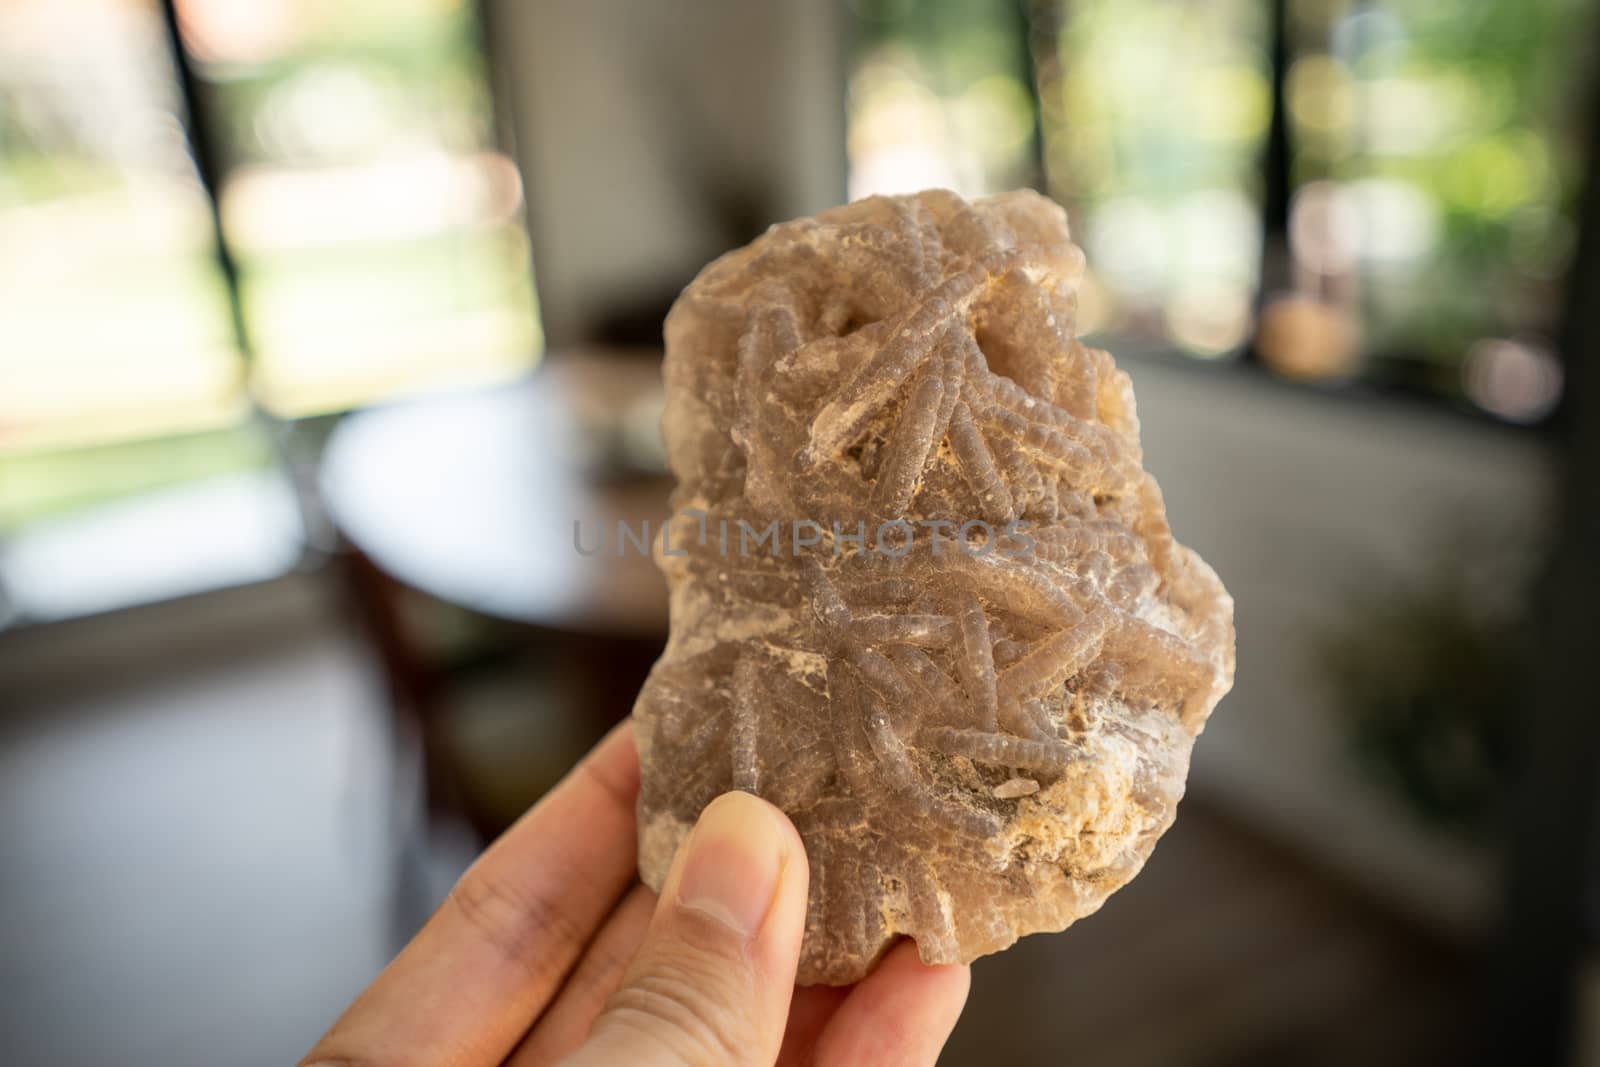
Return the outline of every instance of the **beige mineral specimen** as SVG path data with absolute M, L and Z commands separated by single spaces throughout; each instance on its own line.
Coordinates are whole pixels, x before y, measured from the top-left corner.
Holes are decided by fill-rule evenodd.
M 781 226 L 710 264 L 684 292 L 667 321 L 665 437 L 677 485 L 674 516 L 654 550 L 671 586 L 671 636 L 634 709 L 642 762 L 640 871 L 658 888 L 676 848 L 704 805 L 724 790 L 747 789 L 784 809 L 804 836 L 812 873 L 801 983 L 845 983 L 860 979 L 897 937 L 912 936 L 926 962 L 972 961 L 1032 932 L 1065 929 L 1135 875 L 1176 813 L 1194 738 L 1233 680 L 1232 602 L 1211 568 L 1171 536 L 1158 486 L 1143 469 L 1132 390 L 1109 356 L 1074 339 L 1075 292 L 1084 264 L 1059 206 L 1027 191 L 970 203 L 947 191 L 860 201 Z

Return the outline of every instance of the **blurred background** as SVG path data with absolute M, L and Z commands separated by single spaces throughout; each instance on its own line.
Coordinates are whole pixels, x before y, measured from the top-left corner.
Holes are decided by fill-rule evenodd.
M 570 524 L 662 517 L 668 490 L 658 433 L 661 316 L 700 265 L 776 221 L 860 196 L 945 186 L 970 196 L 1033 185 L 1064 203 L 1089 260 L 1079 322 L 1129 370 L 1175 531 L 1215 565 L 1237 600 L 1239 678 L 1198 745 L 1189 799 L 1143 875 L 1088 922 L 982 962 L 948 1064 L 1600 1063 L 1596 804 L 1599 503 L 1600 149 L 1593 0 L 539 0 L 0 0 L 0 1059 L 21 1065 L 291 1063 L 397 949 L 472 856 L 622 715 L 666 635 L 665 587 L 648 561 L 579 557 Z

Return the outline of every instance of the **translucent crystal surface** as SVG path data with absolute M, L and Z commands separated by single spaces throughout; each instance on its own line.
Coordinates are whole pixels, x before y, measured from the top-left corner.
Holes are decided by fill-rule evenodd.
M 896 937 L 912 936 L 927 962 L 967 961 L 1089 914 L 1138 871 L 1175 814 L 1195 737 L 1233 679 L 1232 601 L 1210 567 L 1171 536 L 1157 483 L 1142 469 L 1133 391 L 1109 355 L 1075 340 L 1075 290 L 1084 265 L 1059 206 L 1029 191 L 974 202 L 941 191 L 864 201 L 784 224 L 709 265 L 683 293 L 667 321 L 665 438 L 677 484 L 674 520 L 654 549 L 671 585 L 671 637 L 634 710 L 644 769 L 641 809 L 641 875 L 658 888 L 675 849 L 705 803 L 734 787 L 760 794 L 790 814 L 807 843 L 812 879 L 801 982 L 847 983 L 860 978 Z

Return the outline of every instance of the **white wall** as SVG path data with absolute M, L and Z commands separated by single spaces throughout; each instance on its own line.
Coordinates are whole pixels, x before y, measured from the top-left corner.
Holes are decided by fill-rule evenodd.
M 509 94 L 534 243 L 535 271 L 547 337 L 553 346 L 571 343 L 607 302 L 654 291 L 666 279 L 689 276 L 718 253 L 717 227 L 705 208 L 701 167 L 764 195 L 768 222 L 815 212 L 845 199 L 843 40 L 837 4 L 820 0 L 695 0 L 691 3 L 626 0 L 498 0 L 493 10 L 493 53 Z

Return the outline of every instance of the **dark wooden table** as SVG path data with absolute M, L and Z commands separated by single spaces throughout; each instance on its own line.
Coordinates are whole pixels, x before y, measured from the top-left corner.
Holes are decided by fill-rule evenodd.
M 615 523 L 659 523 L 666 515 L 669 483 L 650 452 L 660 408 L 660 365 L 638 357 L 553 356 L 543 368 L 521 383 L 393 404 L 352 415 L 339 426 L 327 443 L 320 477 L 324 500 L 339 531 L 386 574 L 411 587 L 492 618 L 558 630 L 626 634 L 665 633 L 665 584 L 650 560 L 632 552 L 619 559 L 615 553 Z M 607 553 L 585 557 L 574 545 L 574 522 L 581 522 L 588 544 L 602 526 L 609 529 Z
M 429 808 L 450 807 L 460 799 L 459 783 L 472 769 L 447 767 L 440 730 L 447 707 L 450 665 L 438 662 L 408 624 L 407 603 L 417 593 L 501 624 L 510 644 L 535 650 L 553 664 L 597 729 L 624 716 L 668 632 L 665 582 L 650 557 L 633 551 L 617 556 L 617 522 L 656 529 L 667 514 L 671 482 L 662 468 L 658 426 L 661 403 L 659 354 L 650 357 L 556 354 L 520 383 L 409 400 L 352 414 L 330 435 L 319 479 L 324 503 L 344 545 L 343 558 L 360 618 L 381 655 L 400 726 L 420 736 Z M 607 551 L 585 556 L 574 544 L 574 523 L 580 523 L 587 546 L 605 529 Z M 487 832 L 495 829 L 468 811 L 469 818 Z

